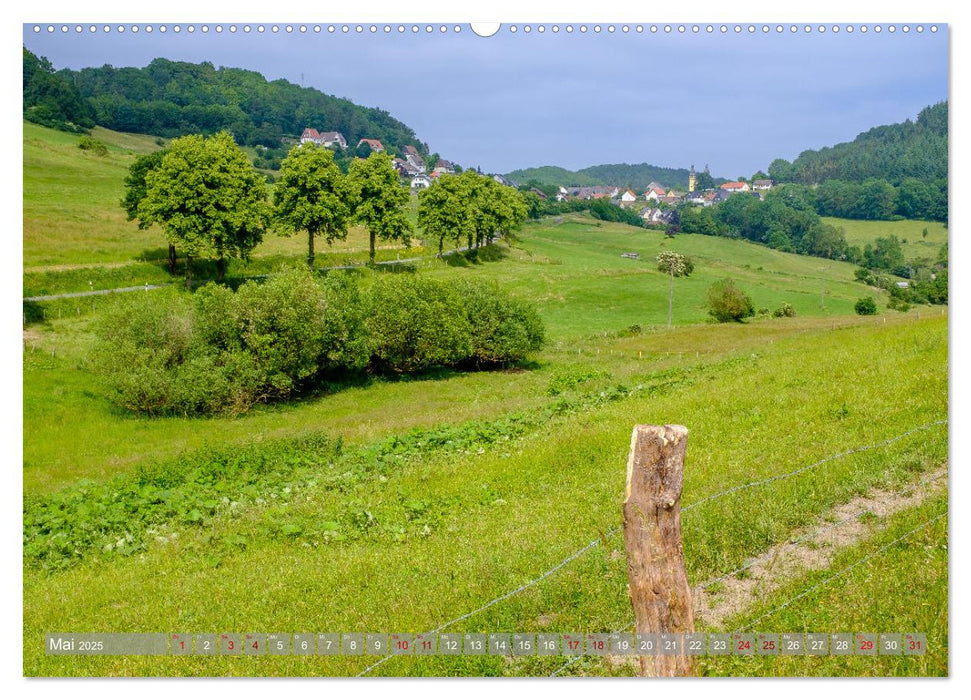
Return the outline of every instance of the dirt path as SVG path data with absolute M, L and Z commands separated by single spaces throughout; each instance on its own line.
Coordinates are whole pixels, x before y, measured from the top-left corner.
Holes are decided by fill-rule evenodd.
M 836 554 L 842 549 L 867 538 L 886 525 L 887 517 L 919 504 L 932 495 L 940 492 L 947 485 L 947 464 L 925 475 L 918 481 L 893 491 L 877 489 L 837 507 L 818 519 L 813 525 L 794 532 L 788 541 L 775 546 L 747 562 L 738 570 L 694 586 L 692 592 L 696 622 L 724 632 L 724 621 L 751 607 L 760 599 L 772 593 L 792 577 L 829 567 Z M 637 674 L 637 657 L 609 655 L 605 658 L 612 667 L 628 666 Z M 880 519 L 877 523 L 868 522 L 862 516 L 866 512 Z
M 945 465 L 922 477 L 921 481 L 896 491 L 874 490 L 867 495 L 858 497 L 830 511 L 811 526 L 794 533 L 787 542 L 774 546 L 758 557 L 749 561 L 743 569 L 698 585 L 693 590 L 696 620 L 715 629 L 722 629 L 726 620 L 750 607 L 758 600 L 770 594 L 794 576 L 829 567 L 838 551 L 872 535 L 875 528 L 883 527 L 888 516 L 917 505 L 932 494 L 940 492 L 947 483 L 947 466 Z M 875 526 L 862 516 L 866 512 L 881 519 Z

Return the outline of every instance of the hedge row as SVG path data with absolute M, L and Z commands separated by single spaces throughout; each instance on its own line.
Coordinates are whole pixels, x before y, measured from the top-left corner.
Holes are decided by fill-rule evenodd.
M 244 412 L 256 403 L 292 398 L 326 381 L 337 381 L 363 373 L 416 373 L 434 367 L 485 368 L 518 363 L 542 345 L 545 331 L 535 310 L 491 284 L 477 281 L 443 281 L 415 275 L 378 276 L 368 280 L 340 273 L 317 278 L 304 271 L 290 271 L 261 284 L 250 281 L 235 290 L 209 283 L 191 296 L 174 292 L 127 300 L 102 318 L 97 327 L 98 344 L 94 362 L 116 404 L 139 413 L 215 414 Z

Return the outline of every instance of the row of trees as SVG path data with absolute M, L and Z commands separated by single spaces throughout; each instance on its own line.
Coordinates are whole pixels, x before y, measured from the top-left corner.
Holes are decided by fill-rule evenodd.
M 410 195 L 400 182 L 389 155 L 377 153 L 352 161 L 346 174 L 338 167 L 331 150 L 308 144 L 293 147 L 284 160 L 270 200 L 267 183 L 226 131 L 212 136 L 192 135 L 173 140 L 167 149 L 137 158 L 127 175 L 123 209 L 142 229 L 159 223 L 168 238 L 170 268 L 175 269 L 176 245 L 186 257 L 186 286 L 191 286 L 193 258 L 208 257 L 216 259 L 219 280 L 224 277 L 227 259 L 246 258 L 271 228 L 284 235 L 306 232 L 308 249 L 307 262 L 313 268 L 316 238 L 322 238 L 329 244 L 346 237 L 350 226 L 358 223 L 369 231 L 369 260 L 374 263 L 377 238 L 409 243 L 413 228 L 404 210 Z M 526 208 L 520 194 L 470 170 L 457 176 L 446 176 L 421 195 L 418 216 L 427 236 L 438 239 L 440 252 L 446 239 L 467 240 L 471 248 L 516 229 L 526 217 Z
M 719 204 L 708 207 L 685 205 L 679 208 L 680 224 L 682 232 L 745 238 L 781 250 L 820 257 L 861 262 L 863 253 L 858 247 L 848 245 L 843 230 L 823 223 L 813 207 L 805 198 L 793 195 L 792 188 L 780 187 L 769 191 L 764 200 L 750 196 L 739 195 L 731 197 Z
M 470 250 L 489 243 L 497 236 L 507 236 L 520 227 L 529 214 L 523 194 L 516 190 L 501 184 L 470 169 L 454 176 L 443 176 L 429 188 L 420 192 L 417 221 L 427 239 L 437 240 L 439 255 L 443 252 L 446 240 L 453 241 L 457 246 L 464 242 Z

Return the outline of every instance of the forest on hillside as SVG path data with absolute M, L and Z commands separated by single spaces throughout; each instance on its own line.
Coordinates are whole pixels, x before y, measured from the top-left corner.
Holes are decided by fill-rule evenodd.
M 915 121 L 907 120 L 901 123 L 878 126 L 858 135 L 853 141 L 819 149 L 804 151 L 791 163 L 781 159 L 774 160 L 769 169 L 769 176 L 776 181 L 811 185 L 820 184 L 828 180 L 839 180 L 861 182 L 870 179 L 881 179 L 898 186 L 905 178 L 917 178 L 926 181 L 948 178 L 948 101 L 943 101 L 923 109 Z
M 174 137 L 195 133 L 210 134 L 223 130 L 230 130 L 238 144 L 279 148 L 283 137 L 298 137 L 305 127 L 341 132 L 351 147 L 362 138 L 378 139 L 390 150 L 399 153 L 404 145 L 413 145 L 424 154 L 429 150 L 412 129 L 382 109 L 359 106 L 349 100 L 328 95 L 316 89 L 301 87 L 285 80 L 268 81 L 258 72 L 235 68 L 219 67 L 207 62 L 197 64 L 157 58 L 144 68 L 105 66 L 74 71 L 66 69 L 56 71 L 47 59 L 38 57 L 24 47 L 24 116 L 31 121 L 62 128 L 101 126 L 118 131 Z

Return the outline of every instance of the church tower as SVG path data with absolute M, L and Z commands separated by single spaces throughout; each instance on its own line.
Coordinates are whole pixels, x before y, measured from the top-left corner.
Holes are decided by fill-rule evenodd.
M 694 192 L 696 187 L 696 176 L 693 164 L 692 164 L 689 172 L 688 185 L 688 192 Z

